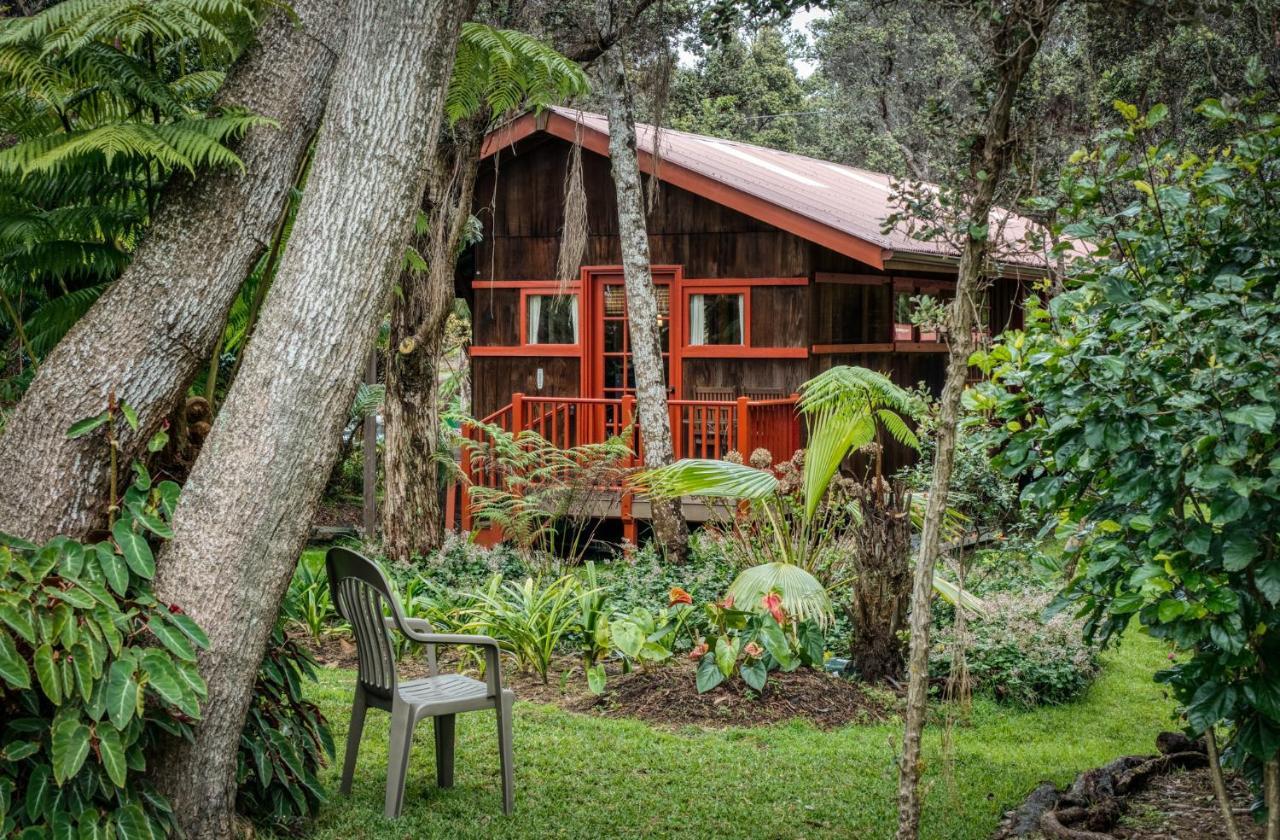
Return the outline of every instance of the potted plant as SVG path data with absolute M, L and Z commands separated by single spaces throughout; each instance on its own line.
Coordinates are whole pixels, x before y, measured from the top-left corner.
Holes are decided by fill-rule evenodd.
M 911 297 L 911 309 L 910 316 L 913 323 L 919 330 L 919 341 L 924 342 L 937 342 L 941 340 L 946 320 L 946 305 L 939 299 L 927 294 Z
M 895 295 L 894 302 L 895 306 L 893 332 L 893 340 L 909 342 L 915 340 L 915 328 L 911 316 L 911 288 L 909 284 L 904 285 L 895 281 L 894 288 Z

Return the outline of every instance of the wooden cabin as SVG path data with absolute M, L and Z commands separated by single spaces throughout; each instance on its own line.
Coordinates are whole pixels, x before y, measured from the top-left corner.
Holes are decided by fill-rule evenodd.
M 946 345 L 909 326 L 909 297 L 923 292 L 945 299 L 953 293 L 957 254 L 897 231 L 881 232 L 882 221 L 893 211 L 891 179 L 885 175 L 738 142 L 666 130 L 658 132 L 642 124 L 637 129 L 641 171 L 658 182 L 648 225 L 654 279 L 657 286 L 677 457 L 713 457 L 765 447 L 777 461 L 789 457 L 801 440 L 793 396 L 803 382 L 831 365 L 852 364 L 887 372 L 901 385 L 925 384 L 938 392 L 944 376 Z M 607 119 L 598 115 L 557 108 L 518 118 L 488 136 L 473 203 L 484 237 L 463 259 L 457 288 L 472 310 L 472 415 L 511 428 L 535 428 L 562 446 L 601 438 L 630 422 L 632 379 L 614 188 L 608 157 Z M 556 267 L 564 219 L 566 173 L 574 143 L 580 142 L 589 234 L 584 265 L 573 283 L 557 282 Z M 1020 303 L 1033 280 L 1045 274 L 1045 258 L 1023 248 L 993 282 L 984 311 L 990 334 L 1021 323 Z M 1029 223 L 1010 215 L 1001 229 L 1009 243 L 1021 240 Z

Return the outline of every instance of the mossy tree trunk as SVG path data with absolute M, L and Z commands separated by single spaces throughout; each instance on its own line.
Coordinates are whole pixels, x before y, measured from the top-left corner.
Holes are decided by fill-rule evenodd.
M 876 476 L 855 490 L 861 508 L 862 520 L 854 529 L 856 571 L 848 613 L 854 630 L 851 657 L 862 679 L 872 682 L 901 678 L 904 666 L 904 646 L 902 635 L 907 623 L 912 581 L 910 558 L 911 547 L 910 492 L 900 483 L 891 484 Z

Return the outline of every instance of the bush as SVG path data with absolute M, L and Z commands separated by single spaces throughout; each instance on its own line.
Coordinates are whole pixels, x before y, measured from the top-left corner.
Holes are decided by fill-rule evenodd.
M 984 617 L 971 617 L 966 623 L 966 662 L 974 691 L 988 693 L 1000 702 L 1025 707 L 1066 702 L 1085 689 L 1098 673 L 1097 650 L 1082 641 L 1082 624 L 1061 614 L 1045 622 L 1041 615 L 1052 598 L 1048 592 L 1023 591 L 998 593 L 985 598 L 989 611 Z M 958 641 L 954 623 L 937 628 L 930 655 L 930 676 L 936 679 L 946 678 L 951 671 L 954 649 Z
M 179 489 L 171 481 L 154 486 L 142 468 L 127 491 L 109 540 L 87 545 L 59 537 L 40 547 L 7 536 L 0 545 L 0 719 L 5 722 L 0 734 L 0 837 L 33 831 L 35 836 L 102 836 L 113 832 L 122 837 L 164 836 L 176 828 L 169 806 L 144 777 L 147 751 L 163 733 L 187 737 L 207 691 L 195 665 L 196 649 L 208 643 L 202 631 L 179 610 L 156 601 L 149 588 L 155 561 L 143 532 L 169 536 L 167 521 Z
M 297 831 L 306 820 L 315 815 L 326 796 L 316 774 L 334 756 L 334 744 L 328 724 L 317 706 L 303 698 L 303 680 L 315 681 L 315 663 L 310 654 L 288 635 L 279 624 L 274 630 L 256 683 L 239 750 L 237 776 L 237 811 L 257 823 L 278 831 Z

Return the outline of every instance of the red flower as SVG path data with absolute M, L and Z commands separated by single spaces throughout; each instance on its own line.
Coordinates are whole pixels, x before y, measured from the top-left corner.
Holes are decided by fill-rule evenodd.
M 176 604 L 170 604 L 168 608 L 169 612 L 172 614 L 182 615 L 184 612 L 181 607 Z
M 781 596 L 776 592 L 770 592 L 763 597 L 761 601 L 761 606 L 765 608 L 773 617 L 779 625 L 785 625 L 786 621 L 786 615 L 783 609 Z
M 692 605 L 693 601 L 691 594 L 680 587 L 671 587 L 669 594 L 669 606 L 673 606 L 677 604 L 685 604 Z
M 704 641 L 700 641 L 689 653 L 689 659 L 696 661 L 701 659 L 710 650 L 709 645 Z
M 734 596 L 730 594 L 724 597 L 718 604 L 720 608 L 728 610 L 733 608 L 734 604 Z
M 758 658 L 763 655 L 764 651 L 756 642 L 750 642 L 745 646 L 744 651 L 749 657 Z

